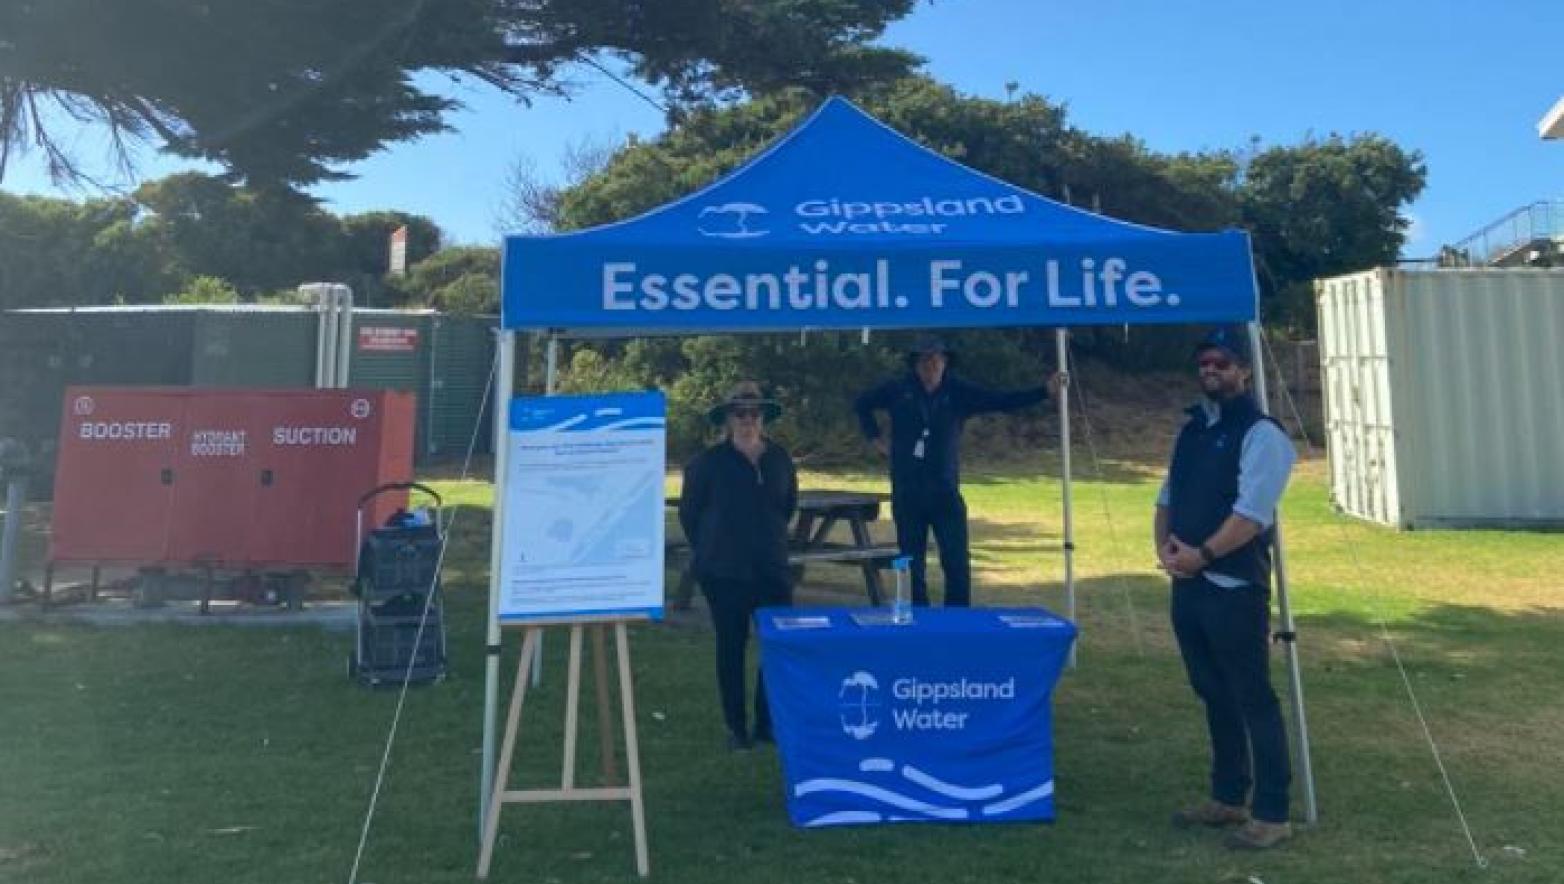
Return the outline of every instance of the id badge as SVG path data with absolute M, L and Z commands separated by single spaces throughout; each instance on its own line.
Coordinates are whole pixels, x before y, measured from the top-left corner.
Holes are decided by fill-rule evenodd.
M 925 442 L 923 438 L 919 438 L 916 442 L 911 455 L 916 459 L 923 459 L 925 455 Z

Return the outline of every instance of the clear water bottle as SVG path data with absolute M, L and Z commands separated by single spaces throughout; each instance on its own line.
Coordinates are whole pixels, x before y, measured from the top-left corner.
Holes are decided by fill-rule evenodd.
M 892 604 L 892 622 L 898 624 L 908 624 L 912 622 L 912 608 L 910 582 L 910 557 L 902 556 L 893 560 L 892 565 L 895 576 L 895 592 Z

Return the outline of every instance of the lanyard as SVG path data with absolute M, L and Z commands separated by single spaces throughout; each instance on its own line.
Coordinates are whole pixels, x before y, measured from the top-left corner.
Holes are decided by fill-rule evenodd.
M 921 460 L 926 456 L 927 443 L 931 430 L 933 406 L 933 397 L 920 387 L 918 394 L 918 401 L 919 409 L 923 418 L 923 426 L 922 431 L 913 448 L 912 457 Z

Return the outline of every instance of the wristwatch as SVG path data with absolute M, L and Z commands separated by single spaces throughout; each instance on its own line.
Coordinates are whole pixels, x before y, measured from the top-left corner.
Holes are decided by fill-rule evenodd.
M 1205 565 L 1209 565 L 1216 560 L 1217 557 L 1207 544 L 1203 543 L 1198 546 L 1197 550 L 1201 557 Z

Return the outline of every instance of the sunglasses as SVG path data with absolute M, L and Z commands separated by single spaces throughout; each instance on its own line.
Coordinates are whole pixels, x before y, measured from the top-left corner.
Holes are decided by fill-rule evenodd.
M 1225 371 L 1233 367 L 1233 361 L 1223 357 L 1206 357 L 1198 360 L 1196 365 L 1201 369 L 1210 368 L 1221 371 Z
M 761 415 L 761 410 L 753 407 L 738 407 L 729 409 L 729 413 L 732 417 L 740 419 L 758 419 Z

